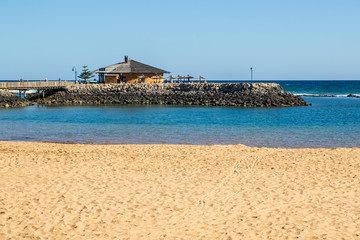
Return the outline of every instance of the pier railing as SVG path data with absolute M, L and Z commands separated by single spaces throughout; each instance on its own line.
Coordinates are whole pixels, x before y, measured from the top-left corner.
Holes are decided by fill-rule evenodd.
M 75 85 L 75 82 L 59 81 L 38 81 L 34 82 L 0 82 L 0 89 L 19 90 L 39 89 L 59 89 L 74 85 Z

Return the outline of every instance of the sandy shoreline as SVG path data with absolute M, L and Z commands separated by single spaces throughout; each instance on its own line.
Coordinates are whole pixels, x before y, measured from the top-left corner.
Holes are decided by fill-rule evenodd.
M 0 142 L 0 239 L 114 239 L 298 239 L 360 239 L 360 148 L 314 149 L 286 149 L 252 148 L 240 145 L 226 146 L 142 145 L 96 145 L 7 142 Z

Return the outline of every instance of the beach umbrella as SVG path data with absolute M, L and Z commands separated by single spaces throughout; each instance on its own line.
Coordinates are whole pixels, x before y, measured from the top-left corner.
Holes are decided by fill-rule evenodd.
M 199 77 L 198 78 L 200 83 L 201 83 L 201 79 L 205 79 L 205 78 L 199 75 Z
M 181 81 L 179 80 L 184 78 L 185 77 L 178 75 L 179 76 L 175 77 L 176 80 L 177 78 L 179 82 Z
M 170 81 L 171 83 L 173 79 L 174 79 L 176 78 L 171 75 L 170 75 L 166 78 L 164 79 L 169 79 Z
M 205 79 L 205 78 L 199 75 L 198 80 L 199 78 L 199 82 L 201 82 L 201 79 Z
M 188 74 L 188 75 L 184 77 L 184 78 L 188 80 L 189 83 L 191 81 L 189 80 L 195 77 L 193 77 Z

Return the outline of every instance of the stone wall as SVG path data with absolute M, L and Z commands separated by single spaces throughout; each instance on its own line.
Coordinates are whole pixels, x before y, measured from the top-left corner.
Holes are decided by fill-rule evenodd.
M 33 96 L 32 100 L 40 104 L 63 104 L 67 105 L 76 104 L 157 104 L 180 105 L 224 106 L 255 107 L 305 106 L 309 104 L 301 98 L 290 93 L 284 91 L 279 84 L 271 83 L 212 83 L 190 84 L 186 83 L 168 84 L 161 83 L 153 84 L 94 84 L 73 86 L 64 91 L 48 91 L 45 98 L 40 99 L 36 96 Z

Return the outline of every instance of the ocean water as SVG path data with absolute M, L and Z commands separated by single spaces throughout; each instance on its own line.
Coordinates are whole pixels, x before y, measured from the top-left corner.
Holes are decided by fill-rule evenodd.
M 325 95 L 335 97 L 345 97 L 350 94 L 356 95 L 360 96 L 360 80 L 320 80 L 316 81 L 306 80 L 290 80 L 270 81 L 252 81 L 255 82 L 274 82 L 280 84 L 285 90 L 297 95 L 309 95 L 314 96 Z M 208 81 L 211 82 L 231 82 L 229 81 L 219 80 L 217 81 Z M 251 82 L 249 81 L 230 81 L 233 82 Z
M 351 94 L 360 94 L 360 81 L 274 81 L 281 84 L 284 89 L 296 94 L 315 94 L 335 95 L 339 97 L 303 97 L 313 106 L 274 108 L 201 107 L 187 106 L 140 105 L 63 106 L 32 106 L 24 108 L 0 109 L 0 140 L 17 141 L 28 141 L 107 144 L 111 143 L 144 144 L 156 144 L 160 143 L 175 144 L 199 144 L 203 145 L 222 144 L 244 144 L 248 146 L 291 148 L 316 147 L 360 147 L 360 98 L 349 98 L 344 96 Z

